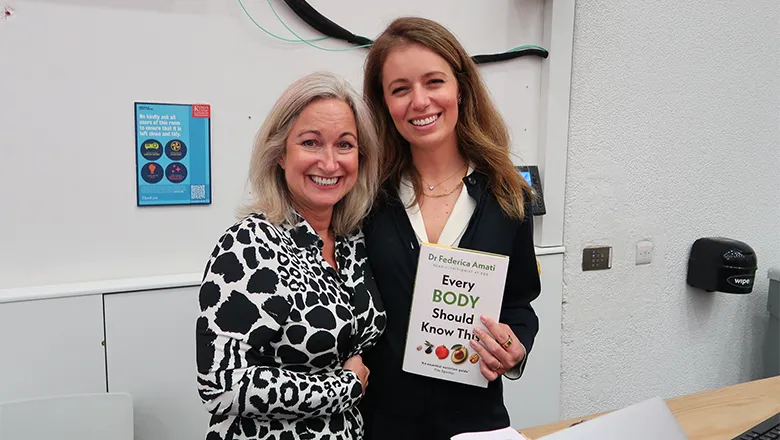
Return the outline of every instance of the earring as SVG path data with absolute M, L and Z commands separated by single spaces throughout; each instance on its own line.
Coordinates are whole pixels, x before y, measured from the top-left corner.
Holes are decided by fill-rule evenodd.
M 461 104 L 462 100 L 462 96 L 459 95 L 458 98 L 458 104 Z

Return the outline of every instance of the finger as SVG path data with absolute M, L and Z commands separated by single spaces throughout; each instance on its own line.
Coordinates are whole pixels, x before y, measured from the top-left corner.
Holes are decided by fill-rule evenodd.
M 512 360 L 511 365 L 514 365 L 518 363 L 525 357 L 526 353 L 525 348 L 516 336 L 510 327 L 505 324 L 500 324 L 505 328 L 508 338 L 511 342 L 509 346 L 504 349 L 509 353 Z
M 500 360 L 491 354 L 483 345 L 476 341 L 472 339 L 469 343 L 480 356 L 483 362 L 486 363 L 489 368 L 494 370 L 500 368 L 501 366 Z
M 494 371 L 485 363 L 483 358 L 483 361 L 480 362 L 480 370 L 484 377 L 490 381 L 491 381 L 495 380 L 498 376 L 498 374 Z
M 486 332 L 479 328 L 475 328 L 475 332 L 491 355 L 508 367 L 515 364 L 514 357 L 499 345 L 499 343 Z
M 509 345 L 506 347 L 501 346 L 502 340 L 497 341 L 501 347 L 510 355 L 511 361 L 511 365 L 518 363 L 522 360 L 525 355 L 525 349 L 510 327 L 506 324 L 500 323 L 500 325 L 507 336 L 508 337 L 502 341 L 511 341 Z
M 487 329 L 492 335 L 499 343 L 506 341 L 508 336 L 505 330 L 502 325 L 490 317 L 485 315 L 481 315 L 481 320 Z
M 522 355 L 521 350 L 518 350 L 517 347 L 513 347 L 516 338 L 511 328 L 507 325 L 496 321 L 490 317 L 482 314 L 481 319 L 483 323 L 492 336 L 492 337 L 503 350 L 513 354 L 511 358 L 515 359 L 518 363 Z M 507 341 L 511 341 L 510 345 L 505 348 L 502 345 Z

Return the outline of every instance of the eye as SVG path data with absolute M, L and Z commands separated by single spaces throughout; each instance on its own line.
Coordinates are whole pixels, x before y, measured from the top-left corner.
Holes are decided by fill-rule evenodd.
M 432 79 L 427 83 L 432 84 L 436 84 L 434 85 L 443 84 L 444 82 L 444 80 L 442 79 Z
M 340 149 L 345 150 L 353 149 L 354 145 L 347 141 L 343 141 L 338 144 L 338 145 Z
M 407 90 L 407 87 L 403 86 L 405 87 L 397 87 L 393 89 L 392 88 L 391 94 L 394 95 L 395 95 L 402 92 Z
M 301 144 L 302 146 L 312 148 L 317 146 L 317 142 L 313 139 L 308 139 L 301 142 Z

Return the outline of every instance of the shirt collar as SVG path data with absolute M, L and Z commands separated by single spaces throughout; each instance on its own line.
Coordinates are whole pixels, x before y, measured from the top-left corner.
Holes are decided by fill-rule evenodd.
M 310 247 L 315 247 L 322 251 L 324 245 L 323 241 L 310 224 L 297 212 L 295 214 L 296 223 L 292 224 L 286 221 L 281 224 L 280 228 L 287 232 L 297 247 L 304 249 Z

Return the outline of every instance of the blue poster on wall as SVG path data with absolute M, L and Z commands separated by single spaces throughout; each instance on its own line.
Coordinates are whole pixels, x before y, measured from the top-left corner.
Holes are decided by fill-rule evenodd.
M 210 139 L 210 106 L 206 104 L 170 104 L 137 102 L 135 106 L 135 134 L 137 197 L 137 206 L 145 206 L 211 204 Z

